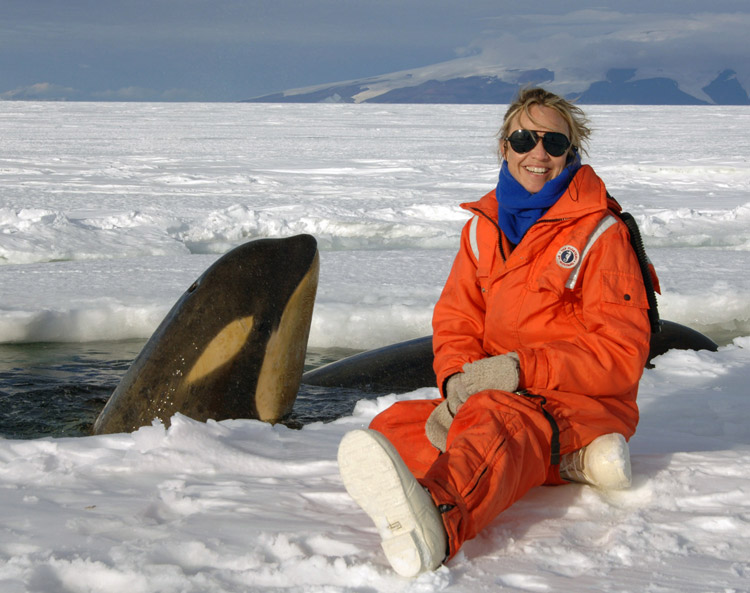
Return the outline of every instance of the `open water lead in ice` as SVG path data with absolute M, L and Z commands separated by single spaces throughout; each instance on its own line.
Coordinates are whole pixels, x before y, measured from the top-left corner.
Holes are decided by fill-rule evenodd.
M 198 420 L 240 418 L 253 418 L 271 422 L 279 421 L 291 410 L 299 388 L 310 325 L 318 273 L 318 254 L 314 237 L 303 235 L 284 239 L 260 239 L 243 244 L 223 256 L 193 283 L 164 319 L 121 380 L 95 424 L 95 434 L 135 430 L 156 420 L 168 425 L 172 414 L 180 413 Z M 354 355 L 302 374 L 302 384 L 347 389 L 357 394 L 405 392 L 436 384 L 431 335 Z M 662 331 L 652 335 L 650 357 L 672 348 L 715 348 L 715 344 L 700 333 L 670 321 L 662 321 Z

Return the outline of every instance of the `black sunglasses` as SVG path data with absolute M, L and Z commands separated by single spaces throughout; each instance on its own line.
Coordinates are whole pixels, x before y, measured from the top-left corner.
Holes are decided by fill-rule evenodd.
M 544 149 L 550 156 L 557 157 L 561 156 L 567 151 L 571 144 L 570 140 L 564 134 L 557 132 L 541 132 L 545 135 L 540 136 L 538 131 L 520 129 L 515 131 L 509 136 L 504 139 L 510 142 L 511 147 L 516 153 L 523 154 L 527 153 L 534 149 L 541 138 Z

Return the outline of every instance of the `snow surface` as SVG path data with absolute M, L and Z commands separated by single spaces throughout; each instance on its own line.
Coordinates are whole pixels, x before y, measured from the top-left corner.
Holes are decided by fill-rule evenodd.
M 0 592 L 143 593 L 250 591 L 344 592 L 399 591 L 750 592 L 750 274 L 750 109 L 721 107 L 587 107 L 595 128 L 590 160 L 615 196 L 640 221 L 649 253 L 662 277 L 662 317 L 702 330 L 724 344 L 717 353 L 672 351 L 658 358 L 640 383 L 641 423 L 631 445 L 635 485 L 629 490 L 610 494 L 580 485 L 535 489 L 474 540 L 447 566 L 410 582 L 395 576 L 385 562 L 373 526 L 345 493 L 334 464 L 338 441 L 347 430 L 363 426 L 395 400 L 438 396 L 434 388 L 359 402 L 351 416 L 294 430 L 247 420 L 199 423 L 177 415 L 168 431 L 158 424 L 127 434 L 80 438 L 0 440 Z M 0 103 L 0 342 L 117 340 L 148 337 L 179 295 L 221 252 L 248 239 L 310 232 L 321 246 L 321 277 L 310 342 L 315 347 L 371 348 L 430 333 L 431 310 L 450 266 L 466 214 L 456 205 L 478 198 L 495 184 L 494 136 L 503 110 L 496 106 L 443 106 Z

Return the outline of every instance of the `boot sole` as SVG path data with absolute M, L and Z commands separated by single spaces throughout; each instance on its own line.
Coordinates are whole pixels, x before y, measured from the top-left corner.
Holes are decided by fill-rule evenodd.
M 430 554 L 423 543 L 415 512 L 410 499 L 430 496 L 425 492 L 418 492 L 422 487 L 405 466 L 395 450 L 385 437 L 372 430 L 355 430 L 346 434 L 339 447 L 338 461 L 341 478 L 350 496 L 369 516 L 374 523 L 382 539 L 381 545 L 393 569 L 402 576 L 413 577 L 426 570 L 436 568 L 429 559 Z

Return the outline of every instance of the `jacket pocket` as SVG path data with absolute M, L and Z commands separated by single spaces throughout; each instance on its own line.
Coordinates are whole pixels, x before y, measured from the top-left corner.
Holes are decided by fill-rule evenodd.
M 648 303 L 646 293 L 641 279 L 633 275 L 619 272 L 603 271 L 601 275 L 601 283 L 602 301 L 607 303 L 616 304 L 643 309 L 648 309 Z

